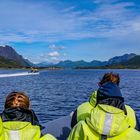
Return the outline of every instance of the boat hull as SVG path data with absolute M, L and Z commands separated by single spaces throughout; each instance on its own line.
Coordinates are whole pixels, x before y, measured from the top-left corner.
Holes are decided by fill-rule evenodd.
M 66 139 L 68 136 L 71 130 L 71 124 L 70 126 L 71 122 L 71 116 L 69 115 L 70 116 L 65 116 L 61 118 L 48 122 L 42 125 L 45 127 L 42 131 L 43 134 L 49 133 L 56 137 L 58 140 L 66 140 Z

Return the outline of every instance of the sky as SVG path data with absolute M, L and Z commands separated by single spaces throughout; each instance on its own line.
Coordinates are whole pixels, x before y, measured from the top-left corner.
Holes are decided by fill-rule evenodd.
M 53 63 L 57 63 L 64 60 L 70 60 L 74 61 L 83 60 L 87 61 L 98 60 L 105 61 L 112 57 L 122 55 L 126 53 L 133 53 L 140 54 L 140 0 L 0 0 L 0 45 L 8 45 L 12 46 L 15 50 L 25 58 L 29 60 L 34 63 L 46 62 Z

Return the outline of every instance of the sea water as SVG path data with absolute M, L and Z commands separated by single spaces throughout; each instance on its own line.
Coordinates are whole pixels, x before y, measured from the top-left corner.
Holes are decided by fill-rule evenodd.
M 83 102 L 87 101 L 92 92 L 98 88 L 98 82 L 102 77 L 104 73 L 108 72 L 112 72 L 119 73 L 121 80 L 120 87 L 123 95 L 125 99 L 125 103 L 129 105 L 133 108 L 140 119 L 140 70 L 42 70 L 39 75 L 30 75 L 10 77 L 0 77 L 0 111 L 4 110 L 3 109 L 4 103 L 7 94 L 13 91 L 22 91 L 26 93 L 30 98 L 32 108 L 36 113 L 41 123 L 45 123 L 52 120 L 68 115 L 75 110 L 77 106 Z M 10 74 L 14 73 L 25 72 L 25 70 L 0 70 L 0 74 Z

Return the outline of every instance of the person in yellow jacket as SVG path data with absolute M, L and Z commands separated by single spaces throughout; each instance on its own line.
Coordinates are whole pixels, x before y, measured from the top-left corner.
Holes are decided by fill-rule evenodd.
M 130 126 L 128 122 L 128 118 L 127 115 L 125 115 L 124 111 L 120 109 L 109 105 L 101 104 L 99 103 L 91 112 L 89 117 L 86 118 L 85 121 L 79 121 L 77 125 L 74 126 L 67 140 L 140 140 L 140 132 Z
M 97 91 L 93 92 L 93 93 L 90 98 L 89 101 L 82 104 L 77 108 L 72 117 L 71 126 L 72 127 L 80 121 L 86 119 L 86 117 L 89 117 L 92 109 L 96 107 L 97 104 L 103 104 L 113 106 L 120 109 L 124 111 L 125 115 L 127 115 L 128 119 L 129 120 L 127 120 L 130 126 L 140 131 L 140 127 L 138 119 L 135 114 L 135 111 L 129 106 L 124 104 L 124 99 L 122 96 L 121 92 L 119 88 L 120 78 L 118 74 L 110 73 L 105 73 L 103 77 L 99 83 L 99 87 Z
M 11 92 L 7 97 L 5 103 L 5 108 L 3 112 L 1 114 L 2 130 L 2 134 L 0 140 L 56 140 L 56 138 L 49 134 L 43 135 L 41 133 L 41 128 L 42 126 L 40 125 L 38 120 L 33 110 L 31 109 L 30 108 L 30 102 L 28 96 L 24 94 L 26 93 L 20 92 Z

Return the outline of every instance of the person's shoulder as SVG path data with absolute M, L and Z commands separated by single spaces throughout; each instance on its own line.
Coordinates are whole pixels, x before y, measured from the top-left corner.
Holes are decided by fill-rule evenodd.
M 79 121 L 74 127 L 75 130 L 77 130 L 81 131 L 81 128 L 83 130 L 88 127 L 87 126 L 87 125 L 85 121 L 83 120 Z
M 87 106 L 91 107 L 95 106 L 96 102 L 97 92 L 97 90 L 95 91 L 90 95 L 89 100 L 90 101 L 84 102 L 77 107 L 80 108 Z
M 135 113 L 134 109 L 130 106 L 125 104 L 125 106 L 127 113 L 132 114 L 130 115 L 134 114 L 135 114 Z
M 126 104 L 125 105 L 126 109 L 130 109 L 132 110 L 134 109 L 130 106 Z
M 50 134 L 48 134 L 44 135 L 44 136 L 39 139 L 41 140 L 57 140 L 54 136 Z
M 84 102 L 78 106 L 78 110 L 80 108 L 82 108 L 86 106 L 90 106 L 92 105 L 88 102 Z

